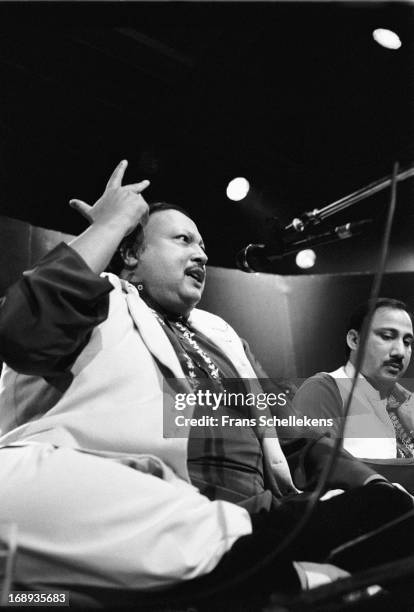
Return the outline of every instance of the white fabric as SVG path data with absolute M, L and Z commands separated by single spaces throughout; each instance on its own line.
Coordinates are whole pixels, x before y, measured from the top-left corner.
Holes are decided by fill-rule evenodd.
M 146 589 L 201 575 L 211 570 L 236 539 L 251 532 L 251 522 L 246 509 L 221 501 L 211 502 L 189 484 L 186 462 L 187 439 L 163 439 L 163 376 L 158 362 L 170 371 L 182 392 L 190 390 L 175 353 L 163 330 L 133 287 L 110 274 L 114 289 L 110 294 L 108 319 L 94 329 L 90 341 L 71 367 L 73 378 L 68 387 L 65 378 L 48 384 L 43 378 L 18 374 L 5 365 L 0 384 L 0 425 L 4 432 L 0 446 L 15 444 L 27 446 L 0 449 L 0 520 L 16 520 L 19 525 L 19 559 L 17 577 L 21 582 L 65 582 L 73 580 L 85 584 L 125 585 Z M 194 310 L 191 321 L 235 359 L 235 366 L 242 375 L 254 376 L 237 335 L 221 318 Z
M 170 400 L 163 387 L 164 380 L 156 360 L 163 364 L 177 380 L 183 393 L 191 391 L 174 350 L 162 328 L 134 287 L 112 275 L 108 276 L 115 289 L 110 294 L 110 306 L 107 320 L 94 329 L 89 343 L 72 366 L 73 380 L 68 390 L 62 393 L 43 379 L 16 373 L 5 365 L 0 384 L 0 428 L 4 434 L 0 441 L 0 445 L 23 440 L 43 441 L 66 447 L 133 453 L 151 453 L 162 459 L 180 476 L 188 480 L 186 460 L 187 442 L 186 438 L 163 438 L 163 404 Z M 241 340 L 234 330 L 222 319 L 204 311 L 193 309 L 189 322 L 214 342 L 230 359 L 241 377 L 250 379 L 252 388 L 256 380 L 254 371 L 245 354 Z M 273 437 L 266 438 L 264 449 L 270 465 L 287 464 L 273 429 Z
M 344 429 L 344 449 L 359 458 L 393 459 L 397 457 L 397 448 L 394 428 L 387 411 L 387 398 L 381 399 L 380 393 L 360 374 Z M 344 407 L 351 388 L 354 368 L 349 362 L 346 366 L 329 373 L 335 381 L 341 396 Z M 399 409 L 406 412 L 412 420 L 414 413 L 414 402 L 412 398 Z
M 158 460 L 162 478 L 142 472 L 142 457 L 137 469 L 133 469 L 137 458 L 114 454 L 110 459 L 67 448 L 57 448 L 45 443 L 31 443 L 21 447 L 15 446 L 0 449 L 0 482 L 1 490 L 0 521 L 15 521 L 18 526 L 18 549 L 15 579 L 34 589 L 37 584 L 65 584 L 146 589 L 165 586 L 201 575 L 213 569 L 224 554 L 240 536 L 251 532 L 251 524 L 246 510 L 225 502 L 211 502 L 193 487 L 177 477 Z
M 66 447 L 133 453 L 151 453 L 162 459 L 183 478 L 188 480 L 186 461 L 186 439 L 163 439 L 163 378 L 153 355 L 161 357 L 168 368 L 176 362 L 174 375 L 180 375 L 184 386 L 184 376 L 175 354 L 164 333 L 146 306 L 139 297 L 135 298 L 145 322 L 146 335 L 143 339 L 129 313 L 130 300 L 126 300 L 120 280 L 111 274 L 110 279 L 115 288 L 110 294 L 109 313 L 107 319 L 94 329 L 89 343 L 76 360 L 71 369 L 73 379 L 68 389 L 62 393 L 57 383 L 49 384 L 42 378 L 12 373 L 6 365 L 0 388 L 0 426 L 5 434 L 0 440 L 0 445 L 23 440 L 43 441 Z M 23 424 L 7 433 L 8 429 L 17 422 Z
M 301 585 L 302 590 L 307 590 L 335 582 L 336 580 L 346 578 L 352 575 L 346 571 L 331 564 L 322 564 L 305 561 L 295 562 L 293 564 L 297 572 Z

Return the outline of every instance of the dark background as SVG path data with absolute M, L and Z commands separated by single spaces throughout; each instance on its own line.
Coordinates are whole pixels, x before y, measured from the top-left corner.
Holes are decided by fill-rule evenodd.
M 345 359 L 345 341 L 350 313 L 363 301 L 368 299 L 373 282 L 373 273 L 359 273 L 291 275 L 271 274 L 246 274 L 238 270 L 209 266 L 204 293 L 199 307 L 222 317 L 232 325 L 239 335 L 246 339 L 256 357 L 264 367 L 269 376 L 277 380 L 288 379 L 296 384 L 303 382 L 295 379 L 308 377 L 318 371 L 331 371 L 342 365 Z M 18 279 L 23 271 L 32 268 L 38 260 L 60 242 L 72 240 L 70 235 L 32 226 L 27 223 L 0 216 L 0 295 L 4 294 L 7 287 Z M 381 293 L 404 301 L 414 313 L 414 272 L 394 272 L 384 274 Z M 414 391 L 414 359 L 412 361 L 401 384 Z
M 414 7 L 407 3 L 333 3 L 260 2 L 216 3 L 81 3 L 0 4 L 0 214 L 68 233 L 78 233 L 86 226 L 66 202 L 77 196 L 91 202 L 97 198 L 115 164 L 125 156 L 130 163 L 126 179 L 151 178 L 148 200 L 164 199 L 181 204 L 194 215 L 205 238 L 212 266 L 235 267 L 235 253 L 248 243 L 267 240 L 271 217 L 277 216 L 284 225 L 299 213 L 321 207 L 390 172 L 395 159 L 404 167 L 413 162 Z M 312 273 L 374 270 L 389 195 L 386 191 L 334 218 L 332 225 L 355 219 L 375 218 L 364 235 L 317 249 L 318 261 Z M 413 234 L 413 178 L 400 186 L 392 239 L 391 270 L 414 270 Z M 244 174 L 253 186 L 248 198 L 240 203 L 229 202 L 224 192 L 228 179 Z M 397 52 L 384 49 L 372 40 L 372 29 L 383 26 L 397 31 L 404 45 Z M 275 264 L 274 272 L 296 274 L 293 255 Z

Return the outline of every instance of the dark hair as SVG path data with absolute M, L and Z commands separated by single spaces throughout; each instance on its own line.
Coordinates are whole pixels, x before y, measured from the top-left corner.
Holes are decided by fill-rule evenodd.
M 138 255 L 145 247 L 145 238 L 142 226 L 139 224 L 131 233 L 122 240 L 114 254 L 105 271 L 119 275 L 125 265 L 122 256 L 122 251 L 133 248 Z M 190 218 L 189 214 L 186 210 L 179 206 L 174 204 L 162 201 L 149 204 L 149 208 L 148 215 L 150 216 L 156 213 L 171 210 L 176 210 Z
M 361 331 L 363 324 L 369 312 L 371 304 L 370 300 L 362 303 L 353 311 L 348 321 L 347 331 L 353 329 L 359 332 Z M 406 304 L 402 301 L 391 298 L 387 298 L 381 297 L 376 300 L 374 304 L 374 312 L 381 307 L 404 310 L 409 316 L 413 323 L 413 314 L 408 308 Z M 347 344 L 346 349 L 346 354 L 348 359 L 350 353 L 350 349 Z

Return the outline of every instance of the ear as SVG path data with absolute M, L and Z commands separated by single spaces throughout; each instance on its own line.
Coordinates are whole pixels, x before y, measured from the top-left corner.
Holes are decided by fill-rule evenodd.
M 135 269 L 138 263 L 138 259 L 136 251 L 130 247 L 121 247 L 120 252 L 121 257 L 123 261 L 125 268 L 130 270 Z
M 357 349 L 359 344 L 359 333 L 358 331 L 354 329 L 350 329 L 347 334 L 346 340 L 347 344 L 351 351 Z

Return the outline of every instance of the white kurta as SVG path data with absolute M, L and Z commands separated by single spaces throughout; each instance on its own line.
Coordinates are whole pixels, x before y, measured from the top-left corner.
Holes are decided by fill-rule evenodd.
M 394 427 L 388 414 L 387 407 L 387 398 L 381 399 L 379 392 L 361 375 L 356 386 L 354 395 L 345 424 L 343 445 L 345 450 L 357 457 L 379 459 L 394 459 L 397 455 L 397 446 Z M 348 375 L 344 366 L 328 374 L 334 379 L 339 391 L 344 407 L 349 395 L 353 380 Z M 399 416 L 410 420 L 414 428 L 414 400 L 410 394 L 407 401 L 399 408 Z M 347 368 L 350 373 L 354 372 L 352 364 L 348 363 Z
M 210 572 L 236 539 L 252 531 L 247 510 L 223 501 L 211 502 L 189 483 L 186 462 L 187 439 L 163 437 L 164 377 L 159 364 L 179 383 L 181 392 L 189 389 L 177 357 L 166 335 L 134 288 L 111 274 L 110 310 L 107 319 L 94 329 L 90 341 L 71 367 L 73 379 L 64 393 L 55 380 L 52 385 L 40 377 L 19 374 L 5 366 L 0 385 L 0 424 L 5 433 L 0 440 L 1 446 L 18 445 L 0 449 L 0 521 L 16 520 L 19 529 L 18 580 L 34 586 L 37 582 L 122 586 L 147 589 L 189 579 Z M 195 310 L 191 322 L 212 339 L 233 361 L 241 375 L 254 377 L 254 373 L 244 353 L 241 341 L 233 330 L 220 318 Z

